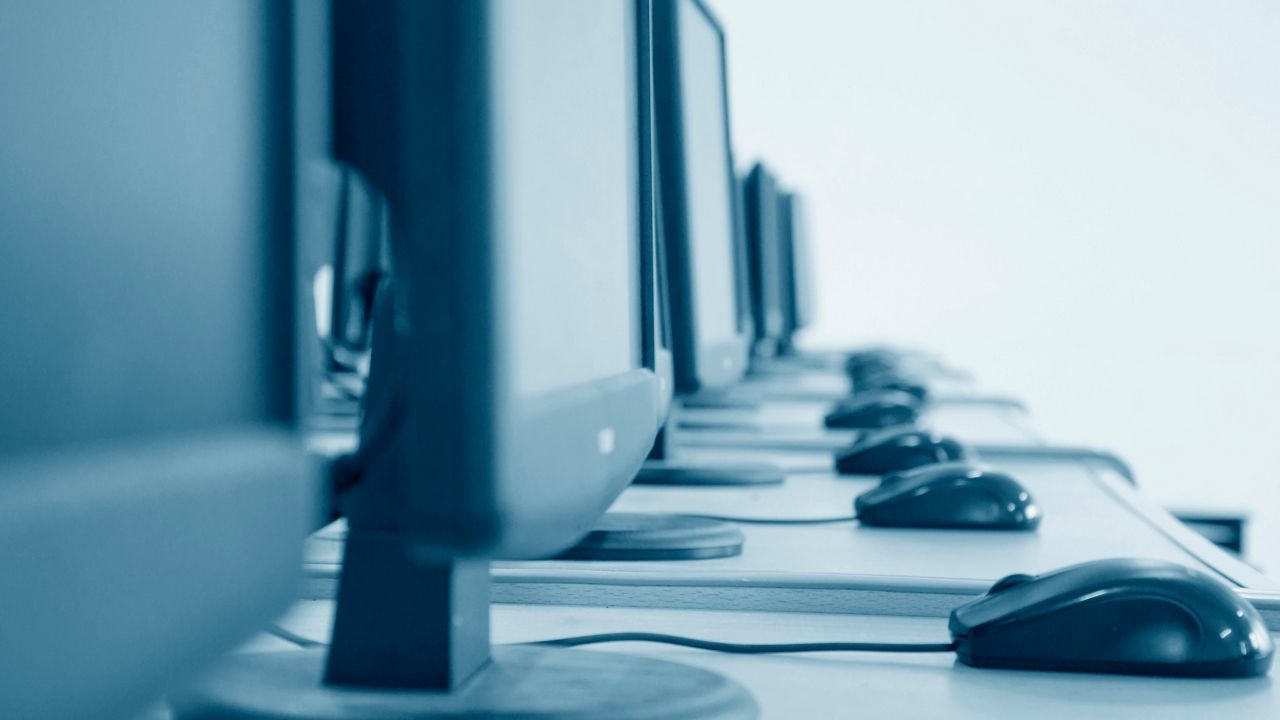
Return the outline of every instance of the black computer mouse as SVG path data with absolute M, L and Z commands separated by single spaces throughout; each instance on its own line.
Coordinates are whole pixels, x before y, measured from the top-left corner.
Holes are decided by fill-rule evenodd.
M 953 610 L 949 625 L 961 663 L 981 667 L 1196 677 L 1253 677 L 1266 675 L 1273 657 L 1273 642 L 1258 611 L 1221 581 L 1205 573 L 1170 562 L 1132 559 L 1110 559 L 1084 563 L 1038 576 L 1014 575 L 997 582 L 985 596 Z
M 840 474 L 884 475 L 925 465 L 966 459 L 967 451 L 961 443 L 954 439 L 923 430 L 898 427 L 869 433 L 837 455 L 835 465 Z
M 1039 524 L 1042 513 L 1027 489 L 1009 475 L 960 462 L 953 462 L 922 467 L 886 476 L 878 487 L 859 495 L 855 500 L 855 512 L 861 525 L 881 527 L 1008 530 L 1034 530 Z
M 912 395 L 898 390 L 889 389 L 870 391 L 840 401 L 824 418 L 825 427 L 836 429 L 876 429 L 913 423 L 919 417 L 920 401 Z
M 894 374 L 887 374 L 864 380 L 854 390 L 854 396 L 858 397 L 870 392 L 886 390 L 893 390 L 911 395 L 920 403 L 928 402 L 929 396 L 929 388 L 924 382 Z

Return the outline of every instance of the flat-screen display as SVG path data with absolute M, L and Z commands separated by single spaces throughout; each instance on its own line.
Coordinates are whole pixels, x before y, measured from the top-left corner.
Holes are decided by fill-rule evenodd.
M 686 193 L 688 199 L 687 242 L 690 247 L 695 298 L 694 317 L 698 346 L 703 347 L 734 341 L 738 334 L 738 319 L 734 235 L 734 181 L 729 148 L 725 83 L 724 52 L 721 35 L 699 5 L 691 0 L 681 0 L 678 12 L 678 49 Z
M 538 3 L 507 0 L 492 5 L 493 106 L 495 234 L 504 255 L 500 259 L 503 330 L 514 358 L 512 388 L 515 395 L 537 395 L 624 373 L 640 366 L 638 128 L 636 56 L 633 3 L 626 0 L 558 0 Z

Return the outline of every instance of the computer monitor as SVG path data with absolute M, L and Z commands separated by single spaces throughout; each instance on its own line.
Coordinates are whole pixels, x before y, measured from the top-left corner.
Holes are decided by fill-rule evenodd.
M 689 715 L 724 696 L 743 703 L 728 681 L 699 669 L 643 658 L 551 648 L 489 645 L 489 558 L 547 558 L 585 535 L 639 469 L 662 421 L 653 337 L 653 238 L 646 225 L 644 158 L 649 142 L 642 118 L 641 52 L 649 18 L 647 3 L 628 0 L 378 2 L 335 0 L 331 12 L 334 158 L 360 172 L 388 201 L 392 255 L 391 283 L 375 304 L 372 362 L 354 484 L 339 500 L 349 526 L 329 649 L 237 657 L 179 705 L 188 717 L 296 717 L 297 708 L 359 704 L 364 717 L 493 716 L 653 717 Z M 316 10 L 299 7 L 302 23 Z
M 584 534 L 636 472 L 659 426 L 657 377 L 644 363 L 643 309 L 652 293 L 638 269 L 650 256 L 650 238 L 641 238 L 639 113 L 633 0 L 561 0 L 549 3 L 499 2 L 450 4 L 402 11 L 409 26 L 433 25 L 403 47 L 410 61 L 399 67 L 400 106 L 385 108 L 385 95 L 348 72 L 346 35 L 335 35 L 335 152 L 381 187 L 390 202 L 397 322 L 408 320 L 414 332 L 397 334 L 409 361 L 397 359 L 408 451 L 401 458 L 409 478 L 404 510 L 411 541 L 435 551 L 515 558 L 546 557 Z M 380 17 L 358 3 L 336 3 L 335 33 Z M 399 129 L 364 135 L 369 117 L 392 118 Z
M 808 223 L 807 205 L 803 196 L 795 192 L 787 192 L 782 195 L 781 214 L 784 268 L 786 323 L 789 336 L 809 325 L 813 317 L 813 302 L 812 263 Z
M 730 138 L 724 32 L 716 19 L 700 0 L 659 0 L 654 7 L 655 98 L 657 119 L 664 229 L 667 240 L 677 391 L 683 393 L 722 389 L 739 380 L 745 370 L 750 329 L 743 324 L 744 313 L 736 277 L 743 261 L 737 246 L 738 206 Z
M 745 200 L 746 228 L 752 312 L 758 351 L 765 355 L 775 355 L 788 334 L 788 290 L 782 221 L 781 192 L 775 177 L 763 164 L 757 163 L 743 181 Z
M 143 0 L 123 5 L 56 0 L 0 6 L 0 322 L 7 336 L 0 357 L 0 562 L 6 574 L 0 600 L 0 717 L 127 718 L 271 620 L 296 596 L 306 509 L 304 456 L 295 435 L 294 273 L 291 228 L 287 14 L 281 6 L 251 2 Z

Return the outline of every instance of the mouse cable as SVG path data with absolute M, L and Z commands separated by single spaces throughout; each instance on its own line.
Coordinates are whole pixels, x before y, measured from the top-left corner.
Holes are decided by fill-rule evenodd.
M 858 521 L 857 515 L 850 515 L 822 518 L 759 518 L 731 516 L 708 514 L 685 514 L 690 517 L 727 522 L 746 524 L 791 525 L 830 524 Z
M 527 643 L 531 645 L 567 647 L 620 642 L 645 642 L 665 644 L 730 654 L 770 654 L 828 652 L 895 652 L 926 653 L 955 651 L 956 643 L 908 643 L 840 642 L 752 644 L 719 642 L 666 634 L 641 632 L 621 632 L 560 638 Z M 327 643 L 310 639 L 288 630 L 278 625 L 273 625 L 266 629 L 267 633 L 302 648 L 327 647 Z
M 528 643 L 532 645 L 570 647 L 594 644 L 622 642 L 647 642 L 673 645 L 722 653 L 745 654 L 763 654 L 829 652 L 885 652 L 918 653 L 950 652 L 956 649 L 956 643 L 890 643 L 868 642 L 832 642 L 764 644 L 720 642 L 667 634 L 642 632 L 620 632 L 561 638 Z
M 277 624 L 273 624 L 263 630 L 268 634 L 302 648 L 326 647 L 327 643 L 311 639 L 293 632 Z

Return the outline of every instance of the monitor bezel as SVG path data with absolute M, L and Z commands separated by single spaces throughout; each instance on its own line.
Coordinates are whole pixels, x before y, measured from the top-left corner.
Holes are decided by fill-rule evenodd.
M 642 186 L 640 197 L 641 235 L 650 240 L 649 262 L 642 265 L 642 281 L 650 293 L 643 303 L 642 321 L 653 330 L 646 334 L 642 345 L 645 363 L 657 375 L 659 394 L 659 427 L 664 426 L 669 413 L 675 385 L 671 330 L 671 318 L 659 177 L 654 94 L 653 11 L 651 0 L 637 0 L 637 66 L 641 90 L 638 105 L 641 138 L 640 171 Z

